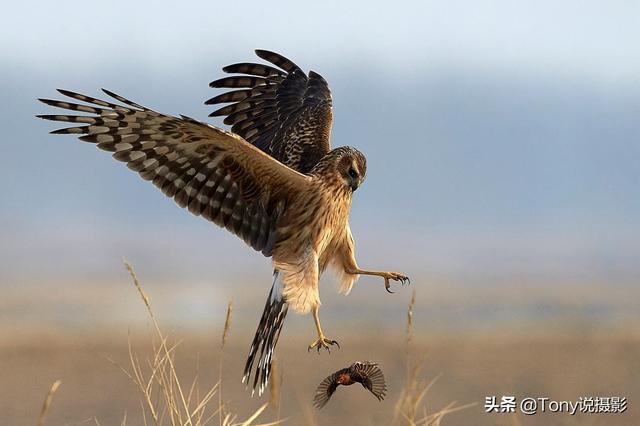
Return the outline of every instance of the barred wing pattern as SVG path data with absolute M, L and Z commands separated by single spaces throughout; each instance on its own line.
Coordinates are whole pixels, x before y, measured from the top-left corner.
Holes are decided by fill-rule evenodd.
M 38 118 L 83 125 L 51 131 L 55 134 L 77 134 L 81 140 L 94 143 L 101 149 L 112 152 L 115 159 L 124 162 L 144 179 L 150 181 L 178 204 L 196 215 L 200 215 L 235 234 L 256 250 L 270 257 L 273 248 L 276 221 L 286 208 L 290 199 L 306 189 L 309 178 L 283 165 L 254 147 L 238 136 L 185 116 L 178 118 L 156 112 L 103 89 L 106 94 L 127 106 L 120 105 L 64 90 L 58 90 L 62 95 L 91 105 L 46 99 L 39 99 L 44 103 L 58 108 L 87 113 L 92 115 L 39 115 Z
M 211 88 L 241 88 L 213 97 L 204 103 L 209 104 L 232 103 L 215 111 L 209 116 L 225 116 L 224 123 L 232 126 L 231 131 L 241 136 L 249 142 L 286 165 L 302 173 L 308 173 L 319 160 L 331 149 L 330 140 L 332 121 L 332 103 L 331 94 L 327 83 L 322 76 L 312 71 L 307 75 L 294 63 L 279 54 L 264 50 L 256 50 L 257 56 L 276 66 L 251 63 L 238 63 L 222 68 L 226 73 L 240 74 L 219 79 L 210 83 Z

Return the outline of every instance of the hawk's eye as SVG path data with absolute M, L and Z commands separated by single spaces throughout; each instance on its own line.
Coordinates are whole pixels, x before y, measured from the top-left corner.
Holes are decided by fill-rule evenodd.
M 354 168 L 350 168 L 348 172 L 349 176 L 354 179 L 358 177 L 358 175 L 355 169 Z

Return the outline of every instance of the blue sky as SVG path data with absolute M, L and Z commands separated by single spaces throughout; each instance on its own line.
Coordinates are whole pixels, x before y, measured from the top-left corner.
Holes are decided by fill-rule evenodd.
M 268 263 L 225 232 L 178 209 L 158 191 L 101 152 L 70 137 L 47 135 L 55 126 L 32 117 L 49 110 L 34 99 L 55 96 L 54 88 L 61 87 L 96 95 L 103 86 L 159 111 L 204 119 L 211 110 L 202 103 L 215 93 L 207 84 L 220 76 L 223 64 L 252 60 L 254 47 L 279 51 L 305 68 L 320 72 L 332 85 L 335 112 L 334 145 L 355 145 L 369 157 L 369 177 L 355 198 L 352 219 L 361 265 L 404 270 L 425 278 L 480 286 L 516 282 L 554 282 L 635 283 L 640 275 L 640 191 L 640 49 L 639 2 L 554 1 L 428 2 L 290 2 L 243 4 L 242 8 L 220 2 L 121 2 L 20 2 L 7 7 L 0 30 L 3 140 L 0 144 L 0 190 L 3 196 L 0 218 L 0 283 L 10 286 L 62 281 L 112 281 L 121 256 L 127 256 L 157 280 L 203 282 L 216 275 L 221 282 L 259 280 L 269 268 Z M 228 271 L 229 263 L 249 265 L 240 271 Z

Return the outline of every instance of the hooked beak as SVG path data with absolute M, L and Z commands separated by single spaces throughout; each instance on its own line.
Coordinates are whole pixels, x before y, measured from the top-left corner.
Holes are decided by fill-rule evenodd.
M 362 183 L 364 179 L 362 178 L 358 178 L 356 179 L 352 179 L 351 181 L 351 185 L 350 185 L 353 192 L 354 192 L 359 188 Z

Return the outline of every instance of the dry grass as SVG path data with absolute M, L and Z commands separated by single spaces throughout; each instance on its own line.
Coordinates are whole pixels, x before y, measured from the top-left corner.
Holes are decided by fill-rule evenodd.
M 56 380 L 52 385 L 44 400 L 43 404 L 38 421 L 38 426 L 43 426 L 45 422 L 46 417 L 52 402 L 53 396 L 61 384 L 61 380 Z
M 532 425 L 547 422 L 558 424 L 593 424 L 594 419 L 567 417 L 513 416 L 501 418 L 485 414 L 480 407 L 464 410 L 483 401 L 487 393 L 496 391 L 558 396 L 567 399 L 586 393 L 631 396 L 638 390 L 634 374 L 640 348 L 637 337 L 588 335 L 558 329 L 552 335 L 507 337 L 498 335 L 439 335 L 418 330 L 424 306 L 417 307 L 415 291 L 407 308 L 405 333 L 376 334 L 363 329 L 349 337 L 350 344 L 329 357 L 306 354 L 307 335 L 288 333 L 280 344 L 278 361 L 274 365 L 267 403 L 250 399 L 237 377 L 242 368 L 249 333 L 253 324 L 235 326 L 232 303 L 228 304 L 219 340 L 198 334 L 181 333 L 182 343 L 165 333 L 131 265 L 125 263 L 150 320 L 151 339 L 131 333 L 129 338 L 95 335 L 69 340 L 56 338 L 13 344 L 6 340 L 0 346 L 0 376 L 4 378 L 0 391 L 0 417 L 9 424 L 25 424 L 33 421 L 41 405 L 38 425 L 50 424 L 128 424 L 197 426 L 216 423 L 220 426 L 287 423 L 296 425 L 373 424 L 404 426 L 420 426 L 448 424 L 494 424 L 498 421 L 514 424 Z M 318 412 L 309 402 L 319 378 L 336 367 L 360 358 L 367 353 L 384 366 L 390 389 L 387 402 L 371 401 L 367 393 L 355 388 L 342 390 L 329 408 Z M 632 406 L 627 416 L 607 417 L 611 424 L 639 424 Z M 100 355 L 104 353 L 116 354 L 112 363 L 127 374 L 116 373 Z M 65 379 L 64 392 L 58 391 L 58 376 Z M 43 404 L 40 394 L 53 382 Z M 453 400 L 477 401 L 473 404 L 460 405 Z M 205 347 L 208 356 L 198 356 Z M 131 392 L 131 382 L 135 384 L 136 392 Z
M 269 397 L 270 395 L 269 403 L 271 407 L 275 409 L 278 413 L 278 419 L 280 416 L 280 408 L 281 396 L 280 389 L 282 377 L 281 378 L 278 362 L 276 358 L 272 361 L 271 376 L 269 383 Z
M 223 368 L 221 355 L 219 366 L 219 378 L 216 383 L 201 390 L 197 373 L 187 387 L 177 371 L 175 359 L 179 342 L 170 342 L 170 337 L 162 331 L 152 309 L 149 297 L 145 294 L 132 265 L 125 260 L 124 263 L 144 303 L 156 333 L 153 343 L 153 356 L 142 363 L 129 341 L 129 351 L 130 365 L 128 369 L 120 366 L 121 370 L 136 384 L 142 398 L 141 405 L 144 424 L 182 426 L 204 426 L 210 424 L 217 418 L 219 426 L 248 426 L 254 423 L 266 408 L 267 404 L 262 405 L 247 420 L 237 422 L 237 417 L 228 410 L 223 402 L 221 385 Z M 222 337 L 220 350 L 222 355 L 231 323 L 232 304 L 229 303 Z M 212 400 L 218 394 L 218 406 L 212 408 Z M 261 423 L 264 426 L 277 424 L 277 422 Z
M 233 307 L 232 302 L 228 303 L 221 341 L 219 365 L 219 380 L 201 395 L 196 374 L 188 389 L 183 387 L 175 367 L 175 354 L 178 343 L 168 344 L 168 336 L 162 332 L 151 307 L 150 300 L 142 288 L 132 265 L 125 260 L 124 263 L 145 305 L 156 332 L 160 345 L 154 344 L 154 356 L 152 360 L 147 360 L 149 371 L 145 373 L 129 342 L 130 370 L 121 368 L 138 387 L 143 396 L 143 414 L 147 412 L 156 426 L 165 425 L 165 421 L 174 426 L 205 426 L 217 417 L 219 426 L 251 425 L 270 404 L 277 412 L 276 421 L 262 425 L 274 425 L 280 423 L 280 380 L 278 363 L 274 362 L 270 384 L 270 401 L 259 408 L 245 421 L 236 423 L 236 417 L 229 412 L 222 398 L 222 383 L 224 349 L 230 328 Z M 434 385 L 439 376 L 426 383 L 421 378 L 423 358 L 414 365 L 412 352 L 413 330 L 413 311 L 416 299 L 416 293 L 414 288 L 407 312 L 405 344 L 406 366 L 407 375 L 405 385 L 395 406 L 393 424 L 412 426 L 439 426 L 445 415 L 457 411 L 473 406 L 475 403 L 459 406 L 454 401 L 437 412 L 428 414 L 423 402 L 428 390 Z M 214 395 L 218 395 L 218 407 L 208 415 L 207 410 Z M 308 421 L 315 423 L 315 415 L 305 403 Z M 144 420 L 147 425 L 146 414 Z
M 280 417 L 282 375 L 278 362 L 274 360 L 270 388 L 270 399 L 243 421 L 238 421 L 223 399 L 222 387 L 224 351 L 231 325 L 233 306 L 232 302 L 228 303 L 221 339 L 217 382 L 202 389 L 197 374 L 186 384 L 176 368 L 176 355 L 181 342 L 171 340 L 169 335 L 163 332 L 153 311 L 150 299 L 143 289 L 133 266 L 128 261 L 122 260 L 144 304 L 155 333 L 151 340 L 152 356 L 142 361 L 128 338 L 128 368 L 110 359 L 136 386 L 140 394 L 143 425 L 202 426 L 210 424 L 216 419 L 219 426 L 251 426 L 269 405 L 276 413 L 275 421 L 254 426 L 266 426 L 279 424 L 283 421 Z M 420 378 L 423 359 L 414 365 L 412 352 L 413 332 L 413 311 L 416 299 L 414 290 L 407 311 L 405 345 L 406 367 L 406 383 L 395 406 L 393 423 L 397 425 L 420 426 L 439 426 L 445 415 L 475 405 L 456 406 L 455 401 L 434 414 L 428 414 L 422 403 L 427 392 L 436 381 L 438 377 L 425 384 Z M 44 402 L 38 424 L 43 426 L 54 393 L 60 384 L 59 380 L 53 384 Z M 317 424 L 315 411 L 302 397 L 299 402 L 303 409 L 306 424 Z M 120 425 L 127 426 L 126 413 Z M 216 406 L 211 402 L 218 396 Z M 99 425 L 98 418 L 93 418 L 94 422 Z
M 422 426 L 439 426 L 445 415 L 474 406 L 476 402 L 460 406 L 454 401 L 435 413 L 428 414 L 427 410 L 423 402 L 428 392 L 440 377 L 440 374 L 426 383 L 421 377 L 425 357 L 415 360 L 413 353 L 413 314 L 416 298 L 416 292 L 414 288 L 407 310 L 405 345 L 406 369 L 406 375 L 405 384 L 395 405 L 393 421 L 393 425 Z
M 573 425 L 585 424 L 640 425 L 640 411 L 632 404 L 625 414 L 617 416 L 588 415 L 564 416 L 556 414 L 530 416 L 485 414 L 481 405 L 488 394 L 546 395 L 566 399 L 585 394 L 626 396 L 630 399 L 639 395 L 637 361 L 640 357 L 640 340 L 631 334 L 614 336 L 558 332 L 546 336 L 460 335 L 426 333 L 417 325 L 423 308 L 419 296 L 414 317 L 413 353 L 418 356 L 429 348 L 420 376 L 427 386 L 435 376 L 439 378 L 426 393 L 416 411 L 414 423 L 426 417 L 422 407 L 427 406 L 427 415 L 441 411 L 452 401 L 479 402 L 476 407 L 444 415 L 441 425 L 472 424 L 476 425 L 517 424 L 528 426 L 543 424 Z M 121 425 L 125 411 L 128 425 L 141 425 L 140 393 L 130 379 L 105 360 L 103 354 L 108 354 L 122 365 L 129 366 L 126 329 L 115 334 L 73 335 L 50 335 L 28 340 L 4 339 L 0 342 L 0 423 L 9 425 L 37 424 L 45 393 L 57 378 L 63 379 L 46 415 L 46 425 L 95 425 L 94 416 L 104 425 Z M 299 333 L 291 326 L 279 346 L 280 408 L 285 425 L 391 425 L 393 420 L 394 406 L 406 386 L 402 339 L 390 334 L 348 335 L 349 344 L 327 356 L 306 353 L 308 333 Z M 361 357 L 367 353 L 382 365 L 389 384 L 388 398 L 380 404 L 369 394 L 354 386 L 342 389 L 322 411 L 315 410 L 308 403 L 319 380 L 334 369 Z M 240 419 L 246 419 L 267 400 L 250 398 L 240 378 L 253 323 L 242 326 L 234 319 L 225 349 L 223 402 Z M 182 340 L 174 361 L 182 377 L 192 378 L 197 371 L 201 384 L 216 383 L 218 379 L 220 336 L 181 330 L 179 335 Z M 139 355 L 153 359 L 148 333 L 131 329 L 131 341 Z M 278 417 L 277 410 L 267 406 L 259 421 L 275 421 Z M 220 334 L 225 315 L 221 311 Z M 210 405 L 216 406 L 217 395 Z M 372 348 L 372 341 L 380 346 Z
M 218 417 L 219 421 L 219 426 L 223 426 L 223 419 L 227 416 L 223 414 L 225 410 L 225 406 L 223 402 L 222 394 L 223 372 L 223 366 L 224 350 L 230 328 L 231 324 L 232 312 L 233 305 L 231 301 L 229 301 L 227 307 L 224 326 L 222 335 L 220 351 L 220 356 L 218 366 L 218 403 L 221 413 Z

